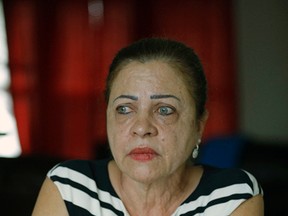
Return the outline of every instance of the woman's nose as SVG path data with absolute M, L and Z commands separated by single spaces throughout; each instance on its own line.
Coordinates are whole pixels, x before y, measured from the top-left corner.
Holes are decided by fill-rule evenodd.
M 158 131 L 156 126 L 153 123 L 152 119 L 147 116 L 141 116 L 143 117 L 138 117 L 134 123 L 131 129 L 132 134 L 135 135 L 142 137 L 150 136 L 154 136 L 157 135 Z

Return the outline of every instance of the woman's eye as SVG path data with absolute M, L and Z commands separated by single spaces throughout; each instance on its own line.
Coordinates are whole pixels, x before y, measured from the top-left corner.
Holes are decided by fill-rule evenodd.
M 116 111 L 120 114 L 128 114 L 132 111 L 131 110 L 129 107 L 125 106 L 118 106 L 116 109 Z
M 174 113 L 175 110 L 170 107 L 169 107 L 163 106 L 165 107 L 160 107 L 158 110 L 159 114 L 165 116 L 165 115 L 169 115 L 173 113 Z

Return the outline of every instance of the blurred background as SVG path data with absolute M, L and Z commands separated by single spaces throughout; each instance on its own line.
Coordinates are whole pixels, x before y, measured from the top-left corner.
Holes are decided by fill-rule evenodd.
M 265 195 L 265 215 L 288 215 L 287 199 L 288 159 L 288 0 L 280 0 L 120 0 L 1 0 L 0 5 L 0 195 L 1 210 L 9 215 L 30 215 L 39 190 L 48 170 L 59 161 L 70 159 L 100 159 L 109 155 L 106 137 L 105 115 L 106 107 L 103 94 L 105 81 L 110 62 L 119 49 L 136 40 L 146 37 L 165 37 L 181 41 L 194 48 L 202 61 L 207 76 L 209 88 L 209 98 L 207 106 L 210 114 L 201 149 L 199 161 L 221 167 L 242 167 L 255 175 L 263 186 Z

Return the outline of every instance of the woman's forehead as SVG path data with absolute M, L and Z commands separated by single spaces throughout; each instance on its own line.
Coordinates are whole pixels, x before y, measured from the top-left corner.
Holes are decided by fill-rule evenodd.
M 143 63 L 137 62 L 135 61 L 128 64 L 120 70 L 115 80 L 114 81 L 113 85 L 133 84 L 137 84 L 140 88 L 142 84 L 143 85 L 148 85 L 150 82 L 150 85 L 163 86 L 163 87 L 168 86 L 173 84 L 173 87 L 178 86 L 176 85 L 183 86 L 184 84 L 180 77 L 179 72 L 168 64 L 164 62 L 158 61 L 151 61 Z
M 161 79 L 165 78 L 168 79 L 172 79 L 176 77 L 179 77 L 180 75 L 179 71 L 173 67 L 172 67 L 167 63 L 162 61 L 150 60 L 152 61 L 144 62 L 144 63 L 136 61 L 131 62 L 123 67 L 120 71 L 119 70 L 118 76 L 123 78 L 124 79 L 131 77 L 133 78 L 150 77 L 154 79 Z
M 145 63 L 136 62 L 132 62 L 127 65 L 120 71 L 113 84 L 111 94 L 113 94 L 113 98 L 123 94 L 135 95 L 140 94 L 145 94 L 149 97 L 152 95 L 173 95 L 180 98 L 191 97 L 186 87 L 184 82 L 179 75 L 179 72 L 177 71 L 167 63 L 159 61 L 150 61 Z

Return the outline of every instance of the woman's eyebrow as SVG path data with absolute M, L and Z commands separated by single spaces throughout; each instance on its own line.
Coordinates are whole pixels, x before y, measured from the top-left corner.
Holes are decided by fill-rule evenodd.
M 176 96 L 167 94 L 168 95 L 164 94 L 159 94 L 161 95 L 152 95 L 151 94 L 150 99 L 155 99 L 170 98 L 174 98 L 179 101 L 181 100 L 177 97 Z
M 112 101 L 114 102 L 118 99 L 124 98 L 129 99 L 136 101 L 138 100 L 138 97 L 137 96 L 129 95 L 121 95 L 117 97 Z

